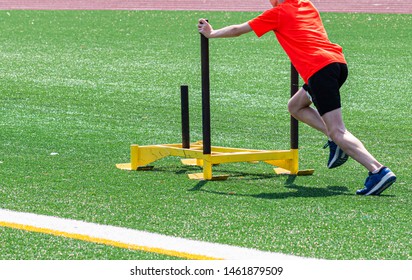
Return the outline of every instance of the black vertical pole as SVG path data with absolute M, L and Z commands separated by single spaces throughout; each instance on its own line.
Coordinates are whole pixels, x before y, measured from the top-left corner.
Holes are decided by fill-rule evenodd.
M 298 143 L 298 122 L 295 118 L 291 116 L 290 125 L 290 141 L 291 149 L 298 149 L 299 144 Z M 291 97 L 295 94 L 296 94 L 299 89 L 299 76 L 297 71 L 293 64 L 291 64 L 291 82 L 290 91 Z
M 210 109 L 210 84 L 209 61 L 209 40 L 205 36 L 201 34 L 201 59 L 202 93 L 202 119 L 203 141 L 203 154 L 211 154 L 211 138 Z
M 182 148 L 189 149 L 190 149 L 190 136 L 189 115 L 189 103 L 188 86 L 186 85 L 182 85 L 181 88 L 181 115 L 182 135 Z

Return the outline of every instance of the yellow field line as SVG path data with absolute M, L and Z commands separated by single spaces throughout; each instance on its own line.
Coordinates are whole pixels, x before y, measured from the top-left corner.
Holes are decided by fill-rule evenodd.
M 51 229 L 32 226 L 21 224 L 0 221 L 0 227 L 4 227 L 33 232 L 46 234 L 55 236 L 62 237 L 94 243 L 101 244 L 126 249 L 154 253 L 186 259 L 193 260 L 222 260 L 219 258 L 217 258 L 177 251 L 164 249 L 125 243 L 107 239 L 94 237 L 86 235 L 70 233 Z

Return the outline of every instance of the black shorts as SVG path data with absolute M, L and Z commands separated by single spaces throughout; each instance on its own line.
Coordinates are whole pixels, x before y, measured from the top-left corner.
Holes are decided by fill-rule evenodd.
M 332 111 L 341 107 L 340 88 L 346 80 L 348 75 L 348 69 L 346 64 L 340 63 L 333 63 L 326 66 L 317 72 L 309 78 L 308 84 L 306 84 L 302 87 L 310 94 L 312 100 L 318 111 L 321 116 L 328 112 Z

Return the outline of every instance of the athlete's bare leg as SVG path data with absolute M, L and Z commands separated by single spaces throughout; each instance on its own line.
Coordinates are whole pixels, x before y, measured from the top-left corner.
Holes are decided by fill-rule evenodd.
M 327 113 L 321 116 L 315 108 L 309 107 L 312 103 L 308 97 L 306 91 L 302 88 L 288 101 L 288 109 L 292 116 L 323 133 L 334 141 L 345 153 L 365 167 L 370 172 L 377 170 L 382 166 L 366 149 L 360 140 L 350 133 L 346 128 L 343 121 L 341 110 L 340 108 Z

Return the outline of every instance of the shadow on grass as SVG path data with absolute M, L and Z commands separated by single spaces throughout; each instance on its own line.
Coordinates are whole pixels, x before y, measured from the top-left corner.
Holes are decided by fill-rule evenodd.
M 353 193 L 350 193 L 348 188 L 344 186 L 333 186 L 319 187 L 302 186 L 295 184 L 296 175 L 281 175 L 269 174 L 253 173 L 233 171 L 233 170 L 226 172 L 221 169 L 218 173 L 230 174 L 230 180 L 247 181 L 273 179 L 283 177 L 287 177 L 284 187 L 292 191 L 286 192 L 252 194 L 240 194 L 233 192 L 223 192 L 201 189 L 210 181 L 200 181 L 192 188 L 188 191 L 200 191 L 215 194 L 228 196 L 228 195 L 258 198 L 263 199 L 282 199 L 294 197 L 307 198 L 342 196 L 357 196 Z M 185 175 L 192 172 L 201 172 L 201 168 L 194 166 L 184 166 L 179 168 L 179 170 L 170 170 L 170 168 L 162 168 L 150 169 L 150 172 L 171 172 L 178 175 Z M 395 195 L 380 194 L 380 197 L 395 197 Z
M 249 194 L 245 194 L 231 193 L 209 190 L 203 190 L 202 187 L 206 185 L 209 181 L 200 181 L 191 189 L 188 191 L 201 191 L 218 195 L 248 197 L 263 199 L 273 199 L 300 198 L 332 197 L 333 196 L 353 196 L 354 194 L 349 193 L 348 188 L 343 186 L 328 186 L 324 188 L 309 187 L 305 186 L 300 186 L 295 184 L 295 180 L 297 176 L 293 175 L 288 175 L 284 185 L 286 188 L 291 190 L 287 192 L 271 193 Z M 274 178 L 273 174 L 270 178 Z
M 244 194 L 233 192 L 224 192 L 204 189 L 202 188 L 211 181 L 200 181 L 192 188 L 188 191 L 199 191 L 213 194 L 229 196 L 250 197 L 262 199 L 272 199 L 301 198 L 331 197 L 336 196 L 352 196 L 356 194 L 349 193 L 348 187 L 342 186 L 333 186 L 319 187 L 303 186 L 295 184 L 296 175 L 277 175 L 272 173 L 268 174 L 255 173 L 234 171 L 234 170 L 220 170 L 213 173 L 226 174 L 230 174 L 229 180 L 235 180 L 239 181 L 270 180 L 281 178 L 286 178 L 284 185 L 285 188 L 291 190 L 286 192 L 283 190 L 277 192 L 254 194 Z M 172 170 L 168 168 L 164 168 L 160 167 L 150 171 L 151 172 L 171 172 L 180 175 L 201 171 L 198 166 L 182 166 L 177 170 Z

